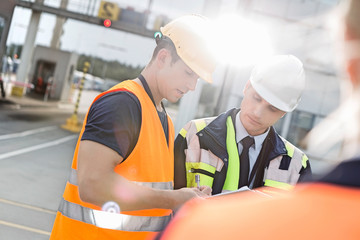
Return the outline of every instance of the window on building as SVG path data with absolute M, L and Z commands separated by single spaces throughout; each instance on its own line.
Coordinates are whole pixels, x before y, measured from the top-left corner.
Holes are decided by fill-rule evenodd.
M 0 39 L 1 41 L 2 33 L 4 28 L 5 22 L 4 18 L 0 17 Z
M 278 134 L 282 135 L 282 130 L 284 122 L 285 117 L 281 118 L 272 126 L 274 127 Z
M 313 127 L 314 125 L 315 115 L 311 113 L 300 111 L 294 111 L 292 115 L 292 117 L 287 137 L 287 140 L 294 144 L 295 145 L 299 146 L 301 141 L 302 141 L 307 134 Z

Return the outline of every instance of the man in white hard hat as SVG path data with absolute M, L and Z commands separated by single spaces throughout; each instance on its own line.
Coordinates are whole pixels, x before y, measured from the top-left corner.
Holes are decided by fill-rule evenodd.
M 208 38 L 205 31 L 210 27 L 207 19 L 199 15 L 188 15 L 176 19 L 164 26 L 156 37 L 157 46 L 149 63 L 136 79 L 124 81 L 96 97 L 86 116 L 75 151 L 70 176 L 59 208 L 50 239 L 143 239 L 152 236 L 162 229 L 171 218 L 173 209 L 193 197 L 207 197 L 212 190 L 208 187 L 197 189 L 185 188 L 173 191 L 173 152 L 174 130 L 173 125 L 162 104 L 164 98 L 174 103 L 190 90 L 194 90 L 199 77 L 210 82 L 212 81 L 212 73 L 215 67 L 215 61 L 206 44 Z
M 325 145 L 331 149 L 333 143 L 338 143 L 343 141 L 341 155 L 341 163 L 324 176 L 314 182 L 298 184 L 292 192 L 282 197 L 257 199 L 252 192 L 233 194 L 203 201 L 192 201 L 186 204 L 169 225 L 160 239 L 169 239 L 173 240 L 184 239 L 201 239 L 214 240 L 221 239 L 284 240 L 322 239 L 333 240 L 343 239 L 352 240 L 360 239 L 359 217 L 360 209 L 360 103 L 360 0 L 342 0 L 338 8 L 338 18 L 334 17 L 341 27 L 335 32 L 343 48 L 336 60 L 341 59 L 341 69 L 347 75 L 340 78 L 344 86 L 340 89 L 345 101 L 324 121 L 319 126 L 314 128 L 310 138 L 309 146 L 317 150 Z
M 257 65 L 252 71 L 250 79 L 243 90 L 244 96 L 240 109 L 232 109 L 214 118 L 199 119 L 191 121 L 181 130 L 175 141 L 175 188 L 202 186 L 212 187 L 212 195 L 237 190 L 242 187 L 255 188 L 263 186 L 273 187 L 269 191 L 274 188 L 287 190 L 292 188 L 298 181 L 311 173 L 310 163 L 306 155 L 300 150 L 282 137 L 277 134 L 273 125 L 288 112 L 293 111 L 298 104 L 305 86 L 305 77 L 303 65 L 299 59 L 291 55 L 278 55 L 270 58 Z

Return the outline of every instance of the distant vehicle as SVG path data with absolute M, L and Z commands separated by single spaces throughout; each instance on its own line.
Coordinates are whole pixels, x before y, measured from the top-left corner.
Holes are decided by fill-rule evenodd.
M 101 86 L 100 92 L 101 90 L 101 92 L 105 91 L 109 89 L 115 85 L 119 83 L 120 82 L 112 79 L 106 79 L 104 83 Z
M 98 91 L 102 91 L 102 85 L 104 84 L 105 80 L 102 80 L 104 79 L 92 75 L 87 73 L 86 75 L 85 73 L 85 79 L 83 87 L 84 90 L 91 90 Z M 74 71 L 73 83 L 74 83 L 77 88 L 79 88 L 81 83 L 81 81 L 84 76 L 83 72 L 78 71 Z

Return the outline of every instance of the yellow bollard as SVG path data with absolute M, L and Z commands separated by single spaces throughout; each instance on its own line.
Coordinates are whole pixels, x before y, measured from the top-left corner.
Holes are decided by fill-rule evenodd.
M 71 117 L 66 120 L 66 124 L 61 125 L 62 128 L 69 131 L 77 133 L 81 131 L 82 125 L 78 120 L 78 115 L 77 117 L 78 111 L 78 109 L 82 91 L 85 80 L 86 73 L 88 72 L 90 65 L 89 61 L 84 63 L 83 72 L 83 76 L 80 83 L 78 96 L 77 99 L 75 106 L 74 112 Z

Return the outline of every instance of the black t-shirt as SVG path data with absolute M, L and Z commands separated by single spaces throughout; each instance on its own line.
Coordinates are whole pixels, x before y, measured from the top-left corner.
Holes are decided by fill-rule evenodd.
M 98 99 L 91 107 L 88 114 L 86 127 L 81 140 L 91 140 L 102 144 L 114 150 L 125 159 L 127 158 L 134 148 L 138 139 L 140 131 L 142 118 L 141 115 L 141 106 L 137 97 L 132 93 L 124 91 L 119 91 L 107 94 Z M 168 126 L 166 111 L 159 112 L 158 113 L 167 140 L 168 142 Z

